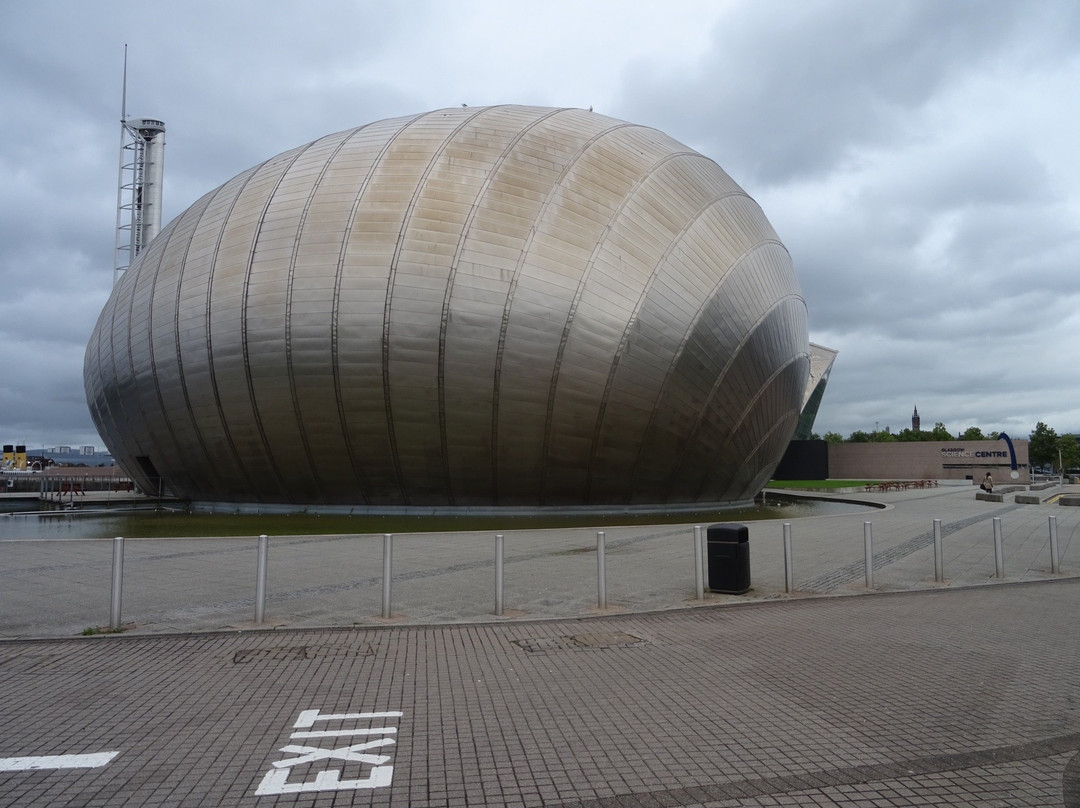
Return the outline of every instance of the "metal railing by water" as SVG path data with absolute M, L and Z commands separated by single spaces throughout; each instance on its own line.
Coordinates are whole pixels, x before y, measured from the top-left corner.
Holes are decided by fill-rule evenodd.
M 115 537 L 112 542 L 109 625 L 111 631 L 122 631 L 125 537 Z M 269 546 L 270 538 L 265 533 L 257 538 L 255 565 L 254 624 L 265 624 L 268 595 Z M 505 612 L 506 535 L 498 532 L 495 537 L 493 562 L 494 570 L 494 615 L 502 617 Z M 702 525 L 694 525 L 692 529 L 693 589 L 697 601 L 704 601 L 707 584 L 707 567 L 703 544 Z M 392 617 L 393 551 L 393 534 L 385 533 L 383 539 L 381 586 L 382 590 L 381 617 L 386 620 Z M 606 530 L 596 531 L 596 604 L 603 611 L 609 607 Z M 793 559 L 793 531 L 791 522 L 783 522 L 782 527 L 782 543 L 784 590 L 788 595 L 797 592 Z M 945 544 L 942 520 L 933 518 L 932 529 L 934 581 L 940 584 L 946 582 L 944 566 Z M 863 568 L 866 588 L 873 589 L 875 585 L 874 568 L 873 523 L 866 520 L 863 524 Z M 1004 531 L 1001 517 L 992 517 L 995 578 L 1004 579 Z M 1058 576 L 1061 570 L 1056 517 L 1050 516 L 1048 521 L 1051 573 Z M 883 554 L 884 564 L 890 563 L 889 550 Z

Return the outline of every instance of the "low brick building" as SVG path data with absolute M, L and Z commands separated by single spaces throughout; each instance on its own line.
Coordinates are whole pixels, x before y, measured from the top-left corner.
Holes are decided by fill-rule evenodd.
M 1026 484 L 1030 482 L 1027 440 L 1001 440 L 977 441 L 838 443 L 827 443 L 823 441 L 793 441 L 774 475 L 775 479 L 855 479 L 860 480 L 923 479 L 980 481 L 989 470 L 997 484 L 1009 482 Z

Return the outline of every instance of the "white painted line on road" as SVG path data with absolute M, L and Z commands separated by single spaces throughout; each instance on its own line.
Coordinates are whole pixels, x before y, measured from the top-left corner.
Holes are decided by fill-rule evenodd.
M 317 738 L 340 737 L 362 735 L 385 734 L 394 734 L 398 731 L 396 727 L 377 727 L 375 728 L 367 728 L 347 730 L 335 730 L 315 731 L 295 732 L 290 735 L 291 738 Z
M 318 709 L 302 711 L 293 726 L 294 729 L 309 728 L 317 721 L 361 720 L 375 718 L 400 717 L 404 714 L 400 711 L 392 711 L 357 713 L 327 714 L 321 714 Z
M 118 751 L 99 753 L 5 758 L 0 758 L 0 771 L 51 770 L 62 769 L 95 768 L 105 766 L 118 755 Z

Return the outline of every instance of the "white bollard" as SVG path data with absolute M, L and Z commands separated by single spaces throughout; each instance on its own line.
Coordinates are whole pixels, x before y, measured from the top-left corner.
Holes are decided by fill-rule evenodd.
M 995 563 L 996 577 L 1000 579 L 1004 578 L 1004 571 L 1002 541 L 1001 522 L 1000 517 L 994 517 L 993 521 L 994 548 L 995 554 Z
M 597 531 L 597 564 L 598 586 L 598 607 L 605 610 L 607 606 L 606 587 L 606 570 L 605 547 L 605 531 Z
M 1049 530 L 1051 557 L 1052 574 L 1056 574 L 1060 573 L 1060 565 L 1058 541 L 1057 526 L 1057 521 L 1055 516 L 1049 516 Z
M 866 584 L 867 588 L 873 588 L 874 584 L 873 563 L 872 532 L 872 522 L 866 521 L 864 524 L 864 559 Z
M 496 534 L 495 539 L 495 612 L 496 616 L 503 616 L 503 572 L 504 550 L 504 538 L 503 534 Z
M 696 593 L 697 600 L 704 600 L 704 583 L 703 560 L 702 533 L 702 529 L 700 525 L 694 525 L 694 532 L 695 575 Z
M 791 540 L 791 525 L 788 521 L 783 524 L 783 546 L 784 558 L 785 580 L 785 592 L 789 594 L 794 591 L 793 570 L 793 564 Z
M 941 584 L 944 580 L 943 559 L 941 519 L 933 519 L 934 560 L 935 564 L 935 581 Z
M 112 577 L 111 588 L 110 629 L 118 632 L 122 628 L 121 617 L 124 553 L 124 537 L 114 537 L 113 549 Z
M 382 603 L 382 617 L 388 620 L 391 616 L 391 591 L 392 569 L 392 534 L 384 534 L 383 549 L 383 580 Z
M 263 534 L 258 537 L 257 554 L 257 565 L 255 607 L 255 624 L 262 624 L 264 620 L 266 595 L 266 587 L 268 560 L 268 536 Z

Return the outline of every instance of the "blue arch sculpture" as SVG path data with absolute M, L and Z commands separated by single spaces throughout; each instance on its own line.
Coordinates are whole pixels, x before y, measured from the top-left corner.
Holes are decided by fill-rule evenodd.
M 1014 446 L 1009 436 L 1005 432 L 1000 432 L 998 437 L 1006 442 L 1010 453 L 1010 467 L 1013 472 L 1018 472 L 1018 468 Z

